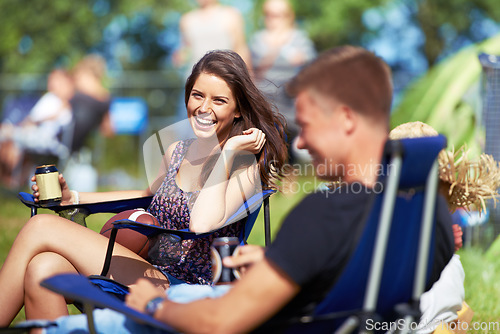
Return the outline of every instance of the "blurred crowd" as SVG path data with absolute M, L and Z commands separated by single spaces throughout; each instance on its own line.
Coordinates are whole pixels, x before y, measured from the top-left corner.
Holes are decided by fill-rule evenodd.
M 294 104 L 292 99 L 286 92 L 285 83 L 296 74 L 302 66 L 316 56 L 314 45 L 305 32 L 297 26 L 293 7 L 288 0 L 266 0 L 262 5 L 262 27 L 250 36 L 246 35 L 245 20 L 239 10 L 231 6 L 221 4 L 216 0 L 197 0 L 197 7 L 182 16 L 179 23 L 181 44 L 172 56 L 172 64 L 183 71 L 184 81 L 192 67 L 207 51 L 217 49 L 229 49 L 238 53 L 244 60 L 255 83 L 279 112 L 285 116 L 287 123 L 287 136 L 291 164 L 297 160 L 298 150 L 293 148 L 298 129 L 294 121 Z M 111 95 L 103 80 L 106 74 L 106 62 L 102 57 L 92 54 L 85 57 L 72 68 L 54 68 L 47 77 L 47 90 L 19 122 L 14 123 L 4 118 L 0 127 L 0 181 L 3 187 L 16 189 L 25 184 L 26 176 L 37 163 L 65 161 L 74 153 L 81 149 L 90 133 L 95 129 L 100 129 L 100 133 L 105 136 L 111 136 L 113 132 L 109 114 Z M 180 94 L 177 109 L 177 119 L 186 119 L 185 96 Z
M 36 164 L 41 163 L 66 161 L 72 153 L 81 149 L 90 133 L 95 129 L 99 129 L 104 136 L 111 136 L 113 132 L 109 118 L 110 92 L 102 83 L 106 72 L 106 64 L 103 58 L 97 55 L 90 54 L 82 59 L 72 69 L 54 68 L 47 77 L 47 90 L 19 122 L 13 123 L 7 119 L 3 120 L 0 126 L 0 179 L 4 187 L 11 188 L 17 188 L 23 185 Z

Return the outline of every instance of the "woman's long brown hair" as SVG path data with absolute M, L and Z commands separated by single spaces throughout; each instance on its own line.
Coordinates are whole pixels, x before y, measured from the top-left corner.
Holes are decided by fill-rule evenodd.
M 285 173 L 288 156 L 285 138 L 285 118 L 276 112 L 253 82 L 250 76 L 245 63 L 237 53 L 229 50 L 216 50 L 209 52 L 194 65 L 191 75 L 187 79 L 185 87 L 185 104 L 187 105 L 193 86 L 201 73 L 212 74 L 224 80 L 229 86 L 236 101 L 236 106 L 241 115 L 239 118 L 235 118 L 228 138 L 241 134 L 245 130 L 253 127 L 262 130 L 266 136 L 266 141 L 264 147 L 256 156 L 263 187 L 272 187 L 276 185 L 274 181 L 275 177 L 281 178 Z M 208 165 L 203 169 L 201 180 L 206 180 L 211 170 Z

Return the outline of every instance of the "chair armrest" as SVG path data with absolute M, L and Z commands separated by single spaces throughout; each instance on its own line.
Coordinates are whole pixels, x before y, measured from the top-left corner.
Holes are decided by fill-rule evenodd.
M 196 239 L 206 237 L 214 232 L 198 233 L 192 232 L 186 229 L 178 230 L 173 229 L 169 229 L 154 225 L 134 221 L 132 220 L 124 219 L 122 220 L 118 220 L 113 222 L 113 228 L 120 229 L 131 229 L 148 237 L 151 238 L 161 234 L 170 234 L 178 236 L 181 240 L 192 239 Z
M 175 332 L 171 327 L 145 314 L 127 306 L 118 299 L 102 291 L 90 283 L 89 279 L 83 276 L 75 274 L 61 274 L 49 278 L 41 282 L 41 286 L 60 294 L 72 300 L 78 301 L 85 305 L 95 307 L 108 308 L 120 312 L 137 322 L 144 323 L 161 329 L 168 332 Z M 85 307 L 86 311 L 90 307 Z
M 57 213 L 64 210 L 79 209 L 84 211 L 88 214 L 101 213 L 118 213 L 126 210 L 140 208 L 147 208 L 151 202 L 153 196 L 149 196 L 143 197 L 101 202 L 76 204 L 61 206 L 62 205 L 41 206 L 34 201 L 34 195 L 24 192 L 19 192 L 18 197 L 24 205 L 35 211 L 39 208 L 44 208 L 49 209 Z

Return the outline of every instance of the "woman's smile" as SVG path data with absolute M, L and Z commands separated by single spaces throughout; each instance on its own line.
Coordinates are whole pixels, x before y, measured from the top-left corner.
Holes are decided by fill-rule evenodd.
M 213 119 L 210 113 L 202 113 L 204 114 L 199 114 L 194 116 L 194 118 L 196 122 L 197 127 L 203 130 L 204 129 L 208 130 L 209 129 L 213 128 L 217 123 L 217 121 Z
M 187 110 L 191 125 L 197 137 L 204 137 L 212 135 L 216 132 L 220 142 L 228 136 L 233 124 L 235 118 L 240 117 L 232 91 L 224 80 L 215 75 L 207 73 L 201 73 L 197 79 L 191 91 L 187 106 Z

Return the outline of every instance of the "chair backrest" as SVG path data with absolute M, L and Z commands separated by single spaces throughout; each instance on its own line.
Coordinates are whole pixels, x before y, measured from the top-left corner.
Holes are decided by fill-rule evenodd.
M 269 189 L 268 190 L 264 190 L 260 193 L 256 194 L 247 200 L 227 221 L 229 223 L 242 219 L 242 217 L 246 217 L 245 228 L 243 229 L 239 238 L 242 244 L 246 242 L 254 226 L 256 220 L 260 212 L 261 207 L 264 202 L 264 224 L 265 238 L 266 246 L 269 242 L 270 238 L 270 228 L 269 205 L 269 197 L 277 191 Z
M 113 128 L 116 134 L 123 134 L 140 135 L 145 131 L 148 125 L 148 107 L 146 101 L 140 97 L 116 97 L 112 99 L 110 107 L 110 117 Z
M 31 110 L 39 99 L 40 99 L 40 95 L 21 95 L 23 96 L 13 97 L 11 96 L 6 98 L 3 104 L 2 115 L 1 121 L 16 125 L 25 119 L 29 114 Z
M 357 313 L 370 317 L 378 316 L 387 319 L 392 317 L 395 305 L 418 300 L 429 277 L 433 254 L 432 227 L 434 221 L 438 174 L 436 159 L 437 155 L 446 145 L 446 138 L 442 136 L 424 138 L 406 139 L 387 142 L 378 186 L 373 189 L 372 201 L 366 205 L 365 210 L 369 210 L 367 221 L 356 248 L 342 273 L 324 300 L 316 307 L 315 316 L 301 319 L 302 324 L 293 325 L 289 331 L 293 332 L 335 330 L 352 314 Z

